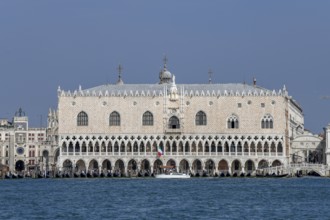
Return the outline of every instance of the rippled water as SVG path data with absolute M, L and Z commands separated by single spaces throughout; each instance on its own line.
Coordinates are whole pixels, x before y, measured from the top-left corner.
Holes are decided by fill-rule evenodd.
M 194 178 L 183 180 L 166 180 L 150 178 L 142 179 L 113 179 L 34 179 L 0 180 L 0 219 L 131 219 L 135 218 L 144 219 L 330 219 L 330 178 L 290 178 L 276 179 L 244 178 Z

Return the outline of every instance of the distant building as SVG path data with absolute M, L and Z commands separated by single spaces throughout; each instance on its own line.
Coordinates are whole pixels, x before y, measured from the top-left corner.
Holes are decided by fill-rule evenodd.
M 80 86 L 76 91 L 65 91 L 58 88 L 58 132 L 60 151 L 57 165 L 59 169 L 68 172 L 89 172 L 93 170 L 98 172 L 109 171 L 128 174 L 160 172 L 160 165 L 172 166 L 183 172 L 217 174 L 223 173 L 240 174 L 254 173 L 257 168 L 283 165 L 287 165 L 292 162 L 294 150 L 291 146 L 293 139 L 304 135 L 304 118 L 301 107 L 288 93 L 285 87 L 276 91 L 263 88 L 257 85 L 255 79 L 252 85 L 236 83 L 226 84 L 205 84 L 176 84 L 175 77 L 167 70 L 166 63 L 159 75 L 159 83 L 153 84 L 124 84 L 121 75 L 121 67 L 119 73 L 119 78 L 117 84 L 107 84 L 83 90 Z M 162 152 L 163 156 L 157 157 L 157 150 Z
M 50 137 L 47 137 L 47 131 L 52 129 L 40 128 L 33 128 L 29 127 L 28 118 L 23 110 L 20 108 L 15 114 L 11 123 L 4 119 L 0 120 L 0 163 L 1 167 L 7 167 L 3 170 L 14 172 L 26 172 L 30 171 L 37 172 L 51 171 L 52 165 L 55 166 L 54 159 L 54 148 L 57 148 L 56 140 L 52 139 L 46 139 L 55 136 L 50 133 Z
M 302 162 L 311 163 L 321 163 L 319 164 L 325 163 L 326 160 L 325 155 L 326 157 L 325 150 L 325 142 L 323 137 L 318 135 L 315 135 L 310 132 L 306 130 L 305 129 L 304 133 L 297 135 L 291 142 L 291 153 L 290 151 L 291 158 L 291 162 L 296 163 L 304 163 Z

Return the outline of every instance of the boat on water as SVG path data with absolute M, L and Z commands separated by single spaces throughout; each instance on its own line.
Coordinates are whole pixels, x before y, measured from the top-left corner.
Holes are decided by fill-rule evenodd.
M 288 176 L 288 174 L 284 174 L 274 175 L 276 174 L 272 175 L 266 175 L 256 174 L 256 177 L 260 177 L 271 178 L 283 178 Z
M 165 174 L 167 173 L 161 174 L 157 174 L 156 173 L 155 178 L 166 179 L 183 179 L 190 178 L 190 175 L 188 175 L 183 173 L 169 172 L 170 173 Z
M 165 169 L 169 169 L 170 170 L 165 170 L 165 173 L 160 174 L 156 174 L 155 177 L 155 178 L 166 179 L 183 179 L 190 178 L 190 175 L 183 173 L 179 173 L 174 170 L 173 171 L 174 167 L 175 166 L 161 166 L 159 167 Z

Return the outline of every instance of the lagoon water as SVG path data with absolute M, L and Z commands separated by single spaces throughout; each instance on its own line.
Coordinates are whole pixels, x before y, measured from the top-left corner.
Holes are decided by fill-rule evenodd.
M 0 180 L 0 219 L 330 219 L 330 178 L 285 178 L 281 179 L 261 178 L 196 178 L 176 180 L 169 180 L 149 178 L 128 179 L 124 178 L 86 179 L 32 179 Z

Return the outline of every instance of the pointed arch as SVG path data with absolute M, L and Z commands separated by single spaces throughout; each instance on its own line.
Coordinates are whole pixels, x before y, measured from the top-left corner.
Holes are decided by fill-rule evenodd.
M 273 129 L 273 118 L 270 114 L 266 114 L 266 116 L 265 114 L 261 120 L 261 128 L 264 129 Z
M 227 128 L 230 129 L 238 129 L 239 127 L 239 120 L 237 115 L 233 114 L 227 119 Z
M 147 153 L 151 153 L 152 151 L 151 145 L 149 140 L 148 142 L 147 140 L 146 147 L 146 151 Z
M 278 160 L 274 160 L 272 164 L 272 168 L 273 167 L 281 166 L 283 164 Z
M 234 174 L 236 173 L 237 175 L 241 172 L 242 168 L 241 162 L 240 161 L 236 159 L 236 161 L 235 159 L 232 163 L 232 173 Z
M 179 119 L 175 116 L 173 116 L 169 119 L 169 123 L 168 125 L 169 129 L 179 129 L 180 127 L 180 123 Z
M 277 148 L 277 152 L 279 153 L 283 153 L 283 147 L 281 142 L 279 142 Z
M 77 161 L 76 164 L 76 170 L 79 172 L 83 172 L 81 171 L 86 172 L 86 167 L 85 162 L 81 159 Z
M 190 168 L 189 165 L 188 161 L 186 159 L 182 159 L 179 164 L 179 172 L 186 173 L 188 173 Z
M 229 168 L 228 163 L 226 160 L 222 159 L 220 162 L 219 160 L 218 167 L 219 172 L 228 172 Z
M 190 152 L 190 146 L 188 140 L 185 144 L 184 151 L 186 153 Z
M 94 159 L 90 161 L 88 168 L 90 170 L 98 170 L 98 162 Z
M 201 172 L 202 172 L 202 163 L 199 159 L 195 159 L 197 160 L 194 160 L 192 166 L 192 170 L 193 170 L 195 174 Z
M 110 171 L 112 168 L 112 166 L 110 160 L 106 159 L 102 162 L 102 170 L 106 171 Z
M 166 164 L 166 166 L 171 166 L 176 167 L 176 163 L 173 159 L 169 159 Z
M 245 171 L 248 173 L 252 173 L 255 169 L 255 165 L 253 161 L 249 159 L 249 160 L 246 161 L 245 166 Z
M 264 160 L 261 160 L 258 164 L 258 169 L 267 168 L 268 168 L 268 162 L 267 161 L 263 159 Z
M 164 170 L 160 167 L 163 166 L 163 162 L 159 159 L 158 159 L 154 161 L 153 166 L 154 173 L 158 174 L 156 173 L 162 173 L 163 171 Z

